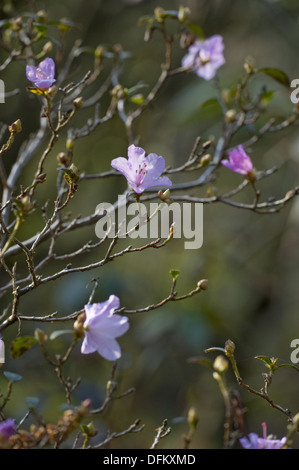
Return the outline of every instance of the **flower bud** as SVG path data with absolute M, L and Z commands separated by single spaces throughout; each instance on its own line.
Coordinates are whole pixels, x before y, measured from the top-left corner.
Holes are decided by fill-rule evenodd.
M 214 370 L 217 372 L 222 373 L 226 371 L 228 369 L 229 363 L 225 357 L 221 355 L 220 355 L 218 356 L 217 356 L 213 364 Z
M 244 68 L 247 74 L 251 75 L 254 71 L 254 59 L 250 57 L 248 58 L 247 58 L 244 64 Z
M 108 380 L 106 387 L 107 394 L 110 395 L 116 390 L 117 386 L 117 382 L 110 380 Z
M 73 100 L 73 104 L 76 109 L 78 109 L 82 107 L 83 103 L 83 98 L 81 97 L 77 97 L 77 98 Z
M 72 156 L 70 152 L 67 153 L 63 152 L 59 152 L 57 156 L 57 160 L 60 165 L 66 167 L 68 167 L 71 162 L 72 158 Z
M 94 54 L 97 59 L 101 59 L 103 55 L 104 51 L 104 47 L 100 45 L 98 45 L 95 50 Z
M 190 17 L 191 12 L 189 8 L 188 7 L 180 6 L 179 9 L 178 14 L 178 18 L 180 22 L 184 22 L 188 20 Z
M 45 91 L 46 94 L 48 98 L 51 98 L 55 96 L 57 89 L 58 88 L 54 85 L 52 86 Z
M 190 427 L 191 427 L 194 429 L 195 429 L 198 423 L 199 419 L 199 417 L 195 408 L 193 407 L 191 407 L 188 412 L 187 419 L 187 421 Z
M 9 126 L 9 132 L 12 134 L 16 134 L 21 132 L 22 130 L 21 120 L 19 119 L 17 120 Z
M 40 10 L 36 13 L 36 17 L 37 21 L 41 23 L 47 20 L 48 16 L 46 11 L 44 10 Z
M 41 344 L 42 344 L 47 341 L 48 337 L 44 331 L 38 328 L 36 328 L 34 334 L 35 339 Z
M 158 193 L 159 198 L 164 202 L 167 202 L 165 201 L 169 200 L 170 196 L 170 191 L 168 188 L 166 191 L 162 192 L 162 190 L 159 190 Z
M 70 138 L 68 138 L 66 142 L 66 146 L 67 150 L 68 150 L 72 151 L 73 149 L 73 140 Z
M 197 287 L 200 288 L 202 290 L 207 290 L 208 286 L 208 280 L 204 279 L 199 281 L 198 280 Z
M 85 311 L 84 313 L 83 313 L 79 315 L 74 323 L 73 327 L 76 335 L 78 338 L 83 337 L 84 337 L 84 324 L 86 317 Z
M 226 112 L 225 116 L 225 120 L 227 123 L 231 123 L 235 121 L 236 119 L 236 117 L 237 113 L 235 109 L 230 109 Z
M 210 163 L 211 159 L 211 154 L 206 154 L 201 158 L 200 163 L 202 166 L 206 166 Z
M 234 342 L 229 339 L 225 342 L 225 350 L 226 356 L 231 356 L 233 355 L 235 350 L 235 346 Z
M 154 10 L 155 18 L 159 23 L 163 23 L 165 18 L 165 10 L 161 7 L 156 7 Z
M 48 41 L 48 42 L 44 44 L 43 49 L 43 53 L 44 51 L 45 55 L 52 51 L 53 47 L 53 43 L 50 41 Z

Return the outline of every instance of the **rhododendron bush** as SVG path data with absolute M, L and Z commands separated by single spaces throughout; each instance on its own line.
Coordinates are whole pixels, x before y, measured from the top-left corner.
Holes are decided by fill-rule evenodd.
M 297 361 L 290 358 L 290 340 L 296 337 L 296 320 L 285 311 L 297 294 L 295 263 L 297 239 L 294 211 L 299 193 L 295 165 L 285 163 L 292 160 L 288 139 L 294 139 L 299 113 L 297 104 L 291 101 L 291 79 L 279 62 L 260 53 L 256 61 L 245 52 L 226 30 L 199 19 L 189 4 L 151 9 L 141 1 L 145 14 L 139 18 L 137 5 L 129 8 L 136 16 L 130 25 L 130 35 L 142 38 L 130 52 L 125 36 L 117 38 L 118 28 L 112 23 L 113 43 L 108 44 L 100 28 L 95 28 L 96 34 L 89 36 L 77 19 L 54 17 L 56 9 L 42 10 L 28 5 L 16 12 L 8 1 L 0 25 L 1 119 L 0 173 L 2 193 L 0 212 L 1 251 L 0 372 L 0 449 L 64 449 L 171 448 L 284 449 L 296 447 L 299 422 Z M 285 259 L 291 260 L 292 270 L 279 269 Z M 278 342 L 279 330 L 284 336 L 285 346 Z

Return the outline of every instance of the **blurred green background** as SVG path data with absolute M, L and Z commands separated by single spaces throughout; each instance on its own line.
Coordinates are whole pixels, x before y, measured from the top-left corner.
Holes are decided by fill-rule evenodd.
M 171 283 L 170 269 L 180 269 L 177 290 L 181 295 L 194 288 L 199 279 L 209 279 L 208 290 L 186 301 L 170 303 L 155 312 L 131 316 L 129 332 L 120 339 L 123 355 L 116 373 L 119 394 L 131 386 L 136 388 L 135 393 L 114 403 L 106 412 L 93 421 L 103 437 L 108 430 L 121 431 L 139 417 L 146 426 L 143 432 L 112 442 L 111 448 L 150 448 L 156 429 L 166 417 L 173 432 L 160 444 L 161 448 L 183 448 L 183 435 L 189 430 L 184 419 L 191 405 L 197 408 L 199 424 L 190 448 L 216 448 L 222 446 L 224 409 L 222 398 L 209 369 L 187 362 L 191 356 L 204 356 L 205 348 L 222 345 L 230 337 L 237 345 L 236 355 L 241 374 L 247 383 L 258 389 L 263 385 L 262 373 L 267 369 L 253 356 L 264 355 L 278 357 L 280 362 L 290 362 L 290 341 L 298 336 L 298 291 L 299 257 L 298 232 L 299 200 L 295 200 L 278 214 L 263 216 L 219 204 L 204 206 L 204 243 L 199 250 L 183 250 L 183 240 L 174 240 L 163 249 L 125 256 L 99 270 L 65 277 L 23 297 L 19 310 L 26 315 L 47 314 L 57 311 L 62 315 L 81 309 L 87 301 L 95 278 L 100 279 L 95 301 L 106 300 L 110 294 L 119 295 L 122 306 L 134 309 L 156 302 L 168 295 Z M 284 70 L 291 79 L 298 78 L 299 6 L 297 1 L 185 0 L 184 6 L 191 8 L 191 21 L 200 25 L 207 37 L 219 33 L 224 37 L 226 64 L 218 71 L 221 88 L 234 88 L 243 71 L 244 60 L 251 55 L 259 67 L 274 67 Z M 49 2 L 3 1 L 3 17 L 33 10 L 46 9 L 50 19 L 69 18 L 78 25 L 66 38 L 66 56 L 75 39 L 81 36 L 84 46 L 121 44 L 124 50 L 133 52 L 121 78 L 123 86 L 130 87 L 142 80 L 151 85 L 157 78 L 163 58 L 163 45 L 157 34 L 149 44 L 143 41 L 144 27 L 136 25 L 140 17 L 152 13 L 156 5 L 168 9 L 178 9 L 182 1 L 90 0 L 53 1 Z M 138 120 L 137 130 L 142 148 L 165 157 L 167 164 L 180 165 L 186 160 L 198 135 L 205 139 L 218 138 L 221 132 L 221 114 L 217 108 L 201 109 L 201 104 L 217 95 L 213 83 L 201 80 L 194 73 L 171 78 L 151 108 Z M 41 401 L 38 410 L 44 418 L 54 422 L 61 413 L 60 405 L 65 401 L 62 388 L 36 346 L 19 359 L 14 360 L 8 356 L 4 369 L 23 375 L 23 380 L 17 384 L 6 412 L 21 418 L 26 410 L 24 396 L 38 396 Z M 280 167 L 275 175 L 259 184 L 263 197 L 280 197 L 297 184 L 299 143 L 297 125 L 282 132 L 268 135 L 252 147 L 249 152 L 257 169 Z M 101 126 L 88 138 L 74 143 L 74 162 L 80 170 L 89 173 L 109 170 L 111 158 L 126 155 L 127 141 L 121 120 L 115 119 L 106 125 Z M 9 124 L 19 117 L 24 128 L 5 162 L 8 171 L 22 141 L 38 128 L 39 108 L 37 99 L 26 92 L 25 64 L 15 62 L 1 77 L 7 85 L 7 91 L 20 87 L 20 94 L 1 106 L 1 121 Z M 105 384 L 111 374 L 111 364 L 96 355 L 82 356 L 78 345 L 72 361 L 65 368 L 71 378 L 82 377 L 82 384 L 74 395 L 78 403 L 89 396 L 97 407 L 105 396 Z M 114 201 L 125 188 L 125 179 L 83 181 L 76 196 L 69 207 L 73 214 L 89 215 L 101 201 Z M 281 437 L 285 434 L 286 418 L 267 403 L 239 389 L 246 408 L 249 430 L 261 434 L 261 422 L 268 421 L 268 431 Z M 295 413 L 299 411 L 298 395 L 299 375 L 294 369 L 283 368 L 275 376 L 270 391 L 273 400 Z M 262 82 L 277 92 L 268 112 L 279 120 L 289 115 L 293 106 L 289 97 L 291 91 L 264 76 L 253 83 L 253 94 Z M 40 206 L 55 194 L 56 154 L 64 149 L 66 136 L 62 136 L 46 163 L 47 181 L 37 191 Z M 96 240 L 93 228 L 87 228 L 61 240 L 60 249 L 70 251 L 91 239 Z M 214 185 L 222 192 L 239 185 L 240 177 L 222 168 Z M 92 65 L 92 57 L 82 56 L 71 80 L 80 79 Z M 22 232 L 25 239 L 41 227 L 40 211 L 31 216 L 31 225 Z M 76 261 L 85 264 L 102 258 L 105 248 L 100 248 Z M 29 184 L 36 166 L 38 155 L 27 168 L 20 183 Z M 82 110 L 74 124 L 81 127 L 92 114 L 92 110 Z M 52 353 L 65 350 L 64 336 L 52 342 Z M 17 326 L 3 333 L 7 343 L 17 335 Z M 33 334 L 33 325 L 22 323 L 22 334 Z M 184 51 L 177 47 L 174 58 L 179 67 Z M 231 388 L 238 388 L 230 371 L 226 380 Z M 250 130 L 235 138 L 235 144 L 250 137 Z M 205 196 L 205 189 L 191 191 L 195 195 Z M 0 375 L 1 393 L 5 388 L 5 378 Z M 49 325 L 46 330 L 50 332 L 62 326 Z M 3 297 L 1 310 L 7 306 L 7 299 Z

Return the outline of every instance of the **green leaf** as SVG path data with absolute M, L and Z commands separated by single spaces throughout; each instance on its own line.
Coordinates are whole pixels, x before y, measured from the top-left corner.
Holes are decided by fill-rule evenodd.
M 189 363 L 194 363 L 206 366 L 212 369 L 213 369 L 213 362 L 210 360 L 200 357 L 190 357 L 188 360 Z
M 280 69 L 266 67 L 266 68 L 257 69 L 259 70 L 257 71 L 265 74 L 276 80 L 278 82 L 288 87 L 290 86 L 290 80 L 287 75 L 283 71 L 279 70 Z
M 47 32 L 48 28 L 46 25 L 38 23 L 33 23 L 34 28 L 40 35 L 40 37 L 44 36 Z
M 262 93 L 261 98 L 261 102 L 265 105 L 266 105 L 273 99 L 275 95 L 275 91 L 271 90 L 266 90 Z
M 72 330 L 57 330 L 53 332 L 52 332 L 49 337 L 50 340 L 53 340 L 60 336 L 67 334 L 72 334 L 75 332 Z
M 289 367 L 295 369 L 298 373 L 299 371 L 299 367 L 298 367 L 293 364 L 281 364 L 276 367 L 277 369 L 281 367 Z
M 269 366 L 272 366 L 273 365 L 273 361 L 270 357 L 266 356 L 257 356 L 254 358 L 260 360 Z
M 180 271 L 175 269 L 171 269 L 169 272 L 171 275 L 174 281 L 175 280 L 176 280 L 179 275 Z
M 188 23 L 188 26 L 190 30 L 194 35 L 203 40 L 205 37 L 204 33 L 201 27 L 196 24 L 192 23 Z
M 4 375 L 7 379 L 9 381 L 13 383 L 20 381 L 22 378 L 22 376 L 18 374 L 6 371 L 5 370 Z
M 33 346 L 37 341 L 34 337 L 28 336 L 24 336 L 22 337 L 17 337 L 11 344 L 10 348 L 11 356 L 15 359 L 19 358 L 20 356 L 33 347 Z
M 219 102 L 216 98 L 212 98 L 208 100 L 203 103 L 202 104 L 200 107 L 202 109 L 204 109 L 210 106 L 213 106 L 218 105 L 219 107 Z

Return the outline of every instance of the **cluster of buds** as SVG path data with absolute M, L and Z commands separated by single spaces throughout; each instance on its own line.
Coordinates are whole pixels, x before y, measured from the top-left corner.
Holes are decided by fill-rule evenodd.
M 89 399 L 83 401 L 80 406 L 74 409 L 66 410 L 56 424 L 45 424 L 39 425 L 32 424 L 28 430 L 20 430 L 6 441 L 6 448 L 17 449 L 41 448 L 47 445 L 59 444 L 63 442 L 69 435 L 79 424 L 82 419 L 88 415 L 91 403 Z

